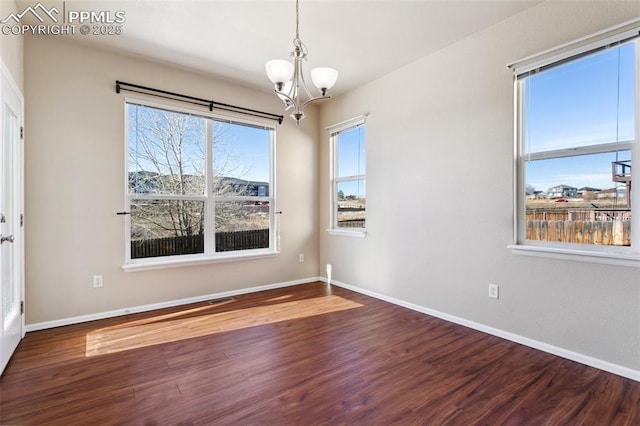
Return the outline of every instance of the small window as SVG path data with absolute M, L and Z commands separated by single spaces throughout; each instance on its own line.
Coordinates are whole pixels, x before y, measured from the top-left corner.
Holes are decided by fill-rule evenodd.
M 553 63 L 518 75 L 516 86 L 517 94 L 517 178 L 518 182 L 517 239 L 518 244 L 574 250 L 584 250 L 607 253 L 631 253 L 634 245 L 639 245 L 640 241 L 632 241 L 631 228 L 637 226 L 637 217 L 632 221 L 633 195 L 631 189 L 633 161 L 637 154 L 638 90 L 636 86 L 638 46 L 637 39 L 623 40 L 611 46 L 602 46 L 573 56 L 569 54 Z
M 333 155 L 332 178 L 332 209 L 331 213 L 332 229 L 337 230 L 358 232 L 362 233 L 366 227 L 366 148 L 364 120 L 360 120 L 347 127 L 331 133 L 331 143 Z
M 220 254 L 274 251 L 272 192 L 274 128 L 236 122 L 143 104 L 127 103 L 128 194 L 127 200 L 130 219 L 127 234 L 128 261 L 151 258 L 167 259 L 215 257 Z

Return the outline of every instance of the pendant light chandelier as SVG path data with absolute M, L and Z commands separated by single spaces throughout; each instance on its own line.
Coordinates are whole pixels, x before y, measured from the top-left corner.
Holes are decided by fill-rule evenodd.
M 320 67 L 311 70 L 311 77 L 314 84 L 320 92 L 320 96 L 313 96 L 306 84 L 301 63 L 306 60 L 307 54 L 306 47 L 299 37 L 299 1 L 296 0 L 296 34 L 293 40 L 294 48 L 290 55 L 291 61 L 277 59 L 268 61 L 265 66 L 267 75 L 275 87 L 275 92 L 285 105 L 285 110 L 293 109 L 291 116 L 298 124 L 305 116 L 303 110 L 306 105 L 317 100 L 331 98 L 326 92 L 334 86 L 338 76 L 338 72 L 334 68 Z M 306 100 L 302 99 L 300 95 L 306 95 Z

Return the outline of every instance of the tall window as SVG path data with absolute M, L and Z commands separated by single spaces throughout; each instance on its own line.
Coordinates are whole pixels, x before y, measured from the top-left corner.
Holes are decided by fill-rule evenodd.
M 127 103 L 128 191 L 127 202 L 131 214 L 128 235 L 128 259 L 186 256 L 197 258 L 214 257 L 223 252 L 273 251 L 273 202 L 272 177 L 274 128 L 266 127 L 190 114 L 185 112 L 136 103 Z
M 611 47 L 597 46 L 592 50 L 578 53 L 569 52 L 560 60 L 520 74 L 517 81 L 518 151 L 518 244 L 613 253 L 630 252 L 632 245 L 639 245 L 640 241 L 632 241 L 632 215 L 634 195 L 632 191 L 632 165 L 637 147 L 638 97 L 637 79 L 638 69 L 638 40 L 622 41 Z
M 331 134 L 331 140 L 333 156 L 332 178 L 332 229 L 358 232 L 362 233 L 366 226 L 366 163 L 365 158 L 366 148 L 364 119 L 358 119 L 339 129 L 334 129 Z

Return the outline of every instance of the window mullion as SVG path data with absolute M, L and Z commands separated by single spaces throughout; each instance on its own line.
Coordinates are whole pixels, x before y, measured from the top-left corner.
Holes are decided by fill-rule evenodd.
M 624 141 L 620 142 L 616 142 L 594 145 L 590 145 L 556 150 L 522 154 L 530 161 L 555 158 L 572 157 L 582 155 L 596 154 L 603 153 L 620 151 L 631 150 L 635 142 L 633 141 Z
M 213 171 L 213 120 L 207 119 L 206 123 L 205 140 L 205 156 L 206 160 L 205 171 L 205 224 L 204 228 L 205 248 L 205 254 L 215 254 L 215 200 L 212 195 L 213 181 L 212 183 Z
M 129 201 L 136 200 L 179 200 L 198 201 L 202 201 L 206 199 L 206 196 L 196 195 L 190 195 L 182 194 L 178 195 L 168 194 L 138 194 L 134 193 L 129 195 Z
M 211 198 L 216 201 L 252 201 L 267 202 L 273 199 L 269 196 L 237 196 L 239 195 L 231 196 L 220 196 L 212 195 Z
M 335 181 L 338 182 L 353 181 L 358 180 L 362 180 L 366 179 L 366 175 L 351 175 L 353 176 L 348 176 L 336 178 Z

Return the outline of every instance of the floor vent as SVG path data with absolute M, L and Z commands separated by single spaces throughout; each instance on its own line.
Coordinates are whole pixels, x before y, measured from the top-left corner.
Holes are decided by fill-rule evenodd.
M 208 304 L 213 305 L 214 305 L 228 302 L 236 300 L 232 297 L 224 297 L 226 298 L 222 298 L 208 301 Z

